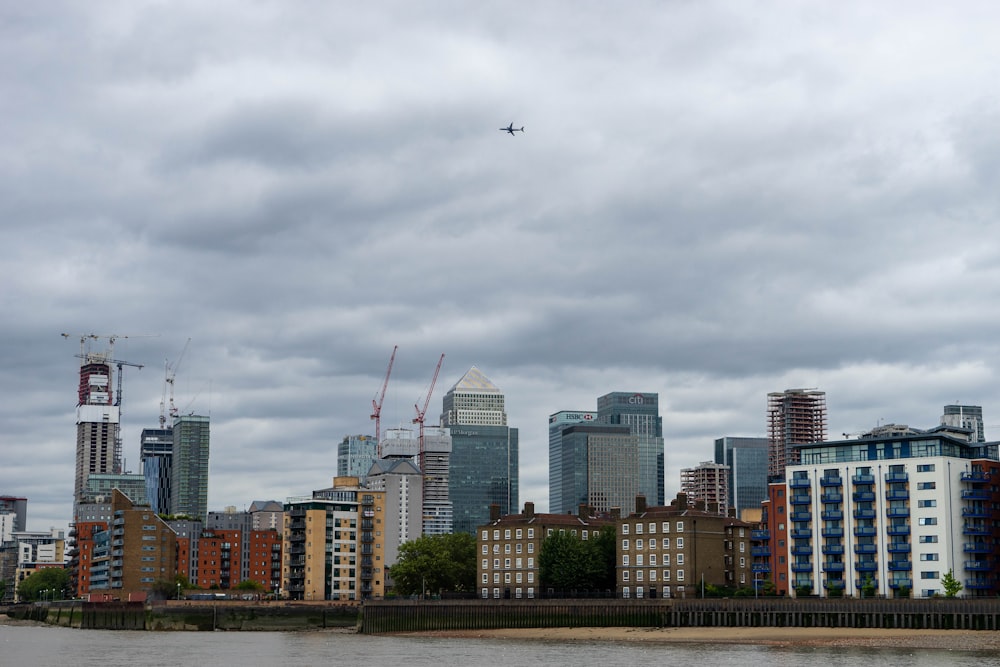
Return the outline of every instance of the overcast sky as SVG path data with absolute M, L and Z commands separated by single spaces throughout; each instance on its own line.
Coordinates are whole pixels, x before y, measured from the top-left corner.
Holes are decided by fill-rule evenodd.
M 447 354 L 427 417 L 436 423 L 443 395 L 474 363 L 506 393 L 509 424 L 520 428 L 521 500 L 548 507 L 547 415 L 563 409 L 596 409 L 596 397 L 610 391 L 659 392 L 666 445 L 668 498 L 679 489 L 679 470 L 712 458 L 717 436 L 764 436 L 767 392 L 810 386 L 827 391 L 831 437 L 888 422 L 933 427 L 948 402 L 983 405 L 988 438 L 1000 437 L 998 365 L 1000 156 L 1000 6 L 992 2 L 545 2 L 534 5 L 506 2 L 54 2 L 5 4 L 0 11 L 0 335 L 0 492 L 29 498 L 28 528 L 64 527 L 71 519 L 79 342 L 59 333 L 117 334 L 115 357 L 146 366 L 125 369 L 124 452 L 128 469 L 139 473 L 139 432 L 158 423 L 166 363 L 192 341 L 177 370 L 175 402 L 182 411 L 212 416 L 210 509 L 306 494 L 330 484 L 343 435 L 374 432 L 369 416 L 394 344 L 400 346 L 383 410 L 383 429 L 410 422 L 442 352 Z M 511 122 L 526 129 L 513 137 L 497 130 Z

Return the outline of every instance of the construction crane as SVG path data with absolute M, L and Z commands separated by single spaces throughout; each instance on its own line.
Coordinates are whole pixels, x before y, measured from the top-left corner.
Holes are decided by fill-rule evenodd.
M 184 347 L 176 362 L 171 366 L 169 360 L 165 360 L 165 378 L 163 390 L 161 397 L 159 422 L 161 430 L 165 427 L 166 418 L 165 405 L 168 385 L 169 387 L 169 413 L 172 418 L 177 416 L 178 411 L 174 403 L 174 386 L 176 373 L 185 355 L 191 340 L 190 336 L 186 342 Z
M 419 466 L 422 471 L 424 468 L 424 422 L 426 413 L 445 355 L 446 354 L 442 353 L 435 369 L 431 383 L 425 398 L 424 404 L 422 409 L 415 403 L 416 416 L 411 422 L 419 425 L 419 437 L 418 441 L 419 449 Z
M 382 459 L 382 451 L 380 435 L 380 420 L 381 410 L 393 364 L 398 345 L 395 345 L 393 349 L 380 393 L 372 401 L 373 408 L 370 418 L 375 421 L 375 438 L 378 458 Z

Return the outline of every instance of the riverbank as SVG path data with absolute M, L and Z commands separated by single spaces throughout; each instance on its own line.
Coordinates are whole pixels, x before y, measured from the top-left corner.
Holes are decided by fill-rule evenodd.
M 1000 650 L 1000 633 L 990 631 L 878 629 L 866 628 L 749 628 L 745 627 L 725 628 L 718 627 L 710 628 L 537 628 L 447 631 L 433 631 L 414 633 L 398 633 L 404 635 L 455 638 L 475 638 L 524 641 L 554 641 L 577 642 L 589 641 L 676 643 L 742 644 L 788 646 L 926 649 L 965 651 L 979 651 Z

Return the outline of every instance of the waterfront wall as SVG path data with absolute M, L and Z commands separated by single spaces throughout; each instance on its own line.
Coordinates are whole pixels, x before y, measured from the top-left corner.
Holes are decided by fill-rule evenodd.
M 800 627 L 1000 630 L 1000 599 L 871 600 L 789 599 L 647 600 L 447 600 L 435 601 L 405 600 L 367 601 L 363 605 L 335 603 L 212 601 L 175 601 L 151 603 L 92 603 L 72 601 L 23 605 L 3 610 L 13 617 L 75 628 L 130 630 L 193 630 L 270 631 L 344 628 L 369 634 L 432 631 L 564 627 Z
M 365 603 L 361 631 L 372 634 L 398 632 L 560 627 L 823 627 L 999 630 L 1000 626 L 1000 600 L 947 599 L 937 600 L 876 600 L 709 599 L 705 600 L 590 600 L 378 601 Z

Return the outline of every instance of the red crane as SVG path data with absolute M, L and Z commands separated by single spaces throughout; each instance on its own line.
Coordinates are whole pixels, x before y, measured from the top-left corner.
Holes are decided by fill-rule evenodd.
M 392 352 L 381 391 L 378 395 L 377 399 L 373 398 L 373 411 L 369 419 L 375 420 L 375 435 L 378 457 L 381 458 L 382 453 L 380 435 L 380 414 L 393 364 L 398 345 L 395 345 Z
M 422 471 L 424 467 L 424 419 L 437 378 L 442 365 L 445 355 L 443 352 L 437 364 L 422 410 L 416 403 L 415 408 L 417 416 L 411 422 L 419 425 L 419 464 Z

